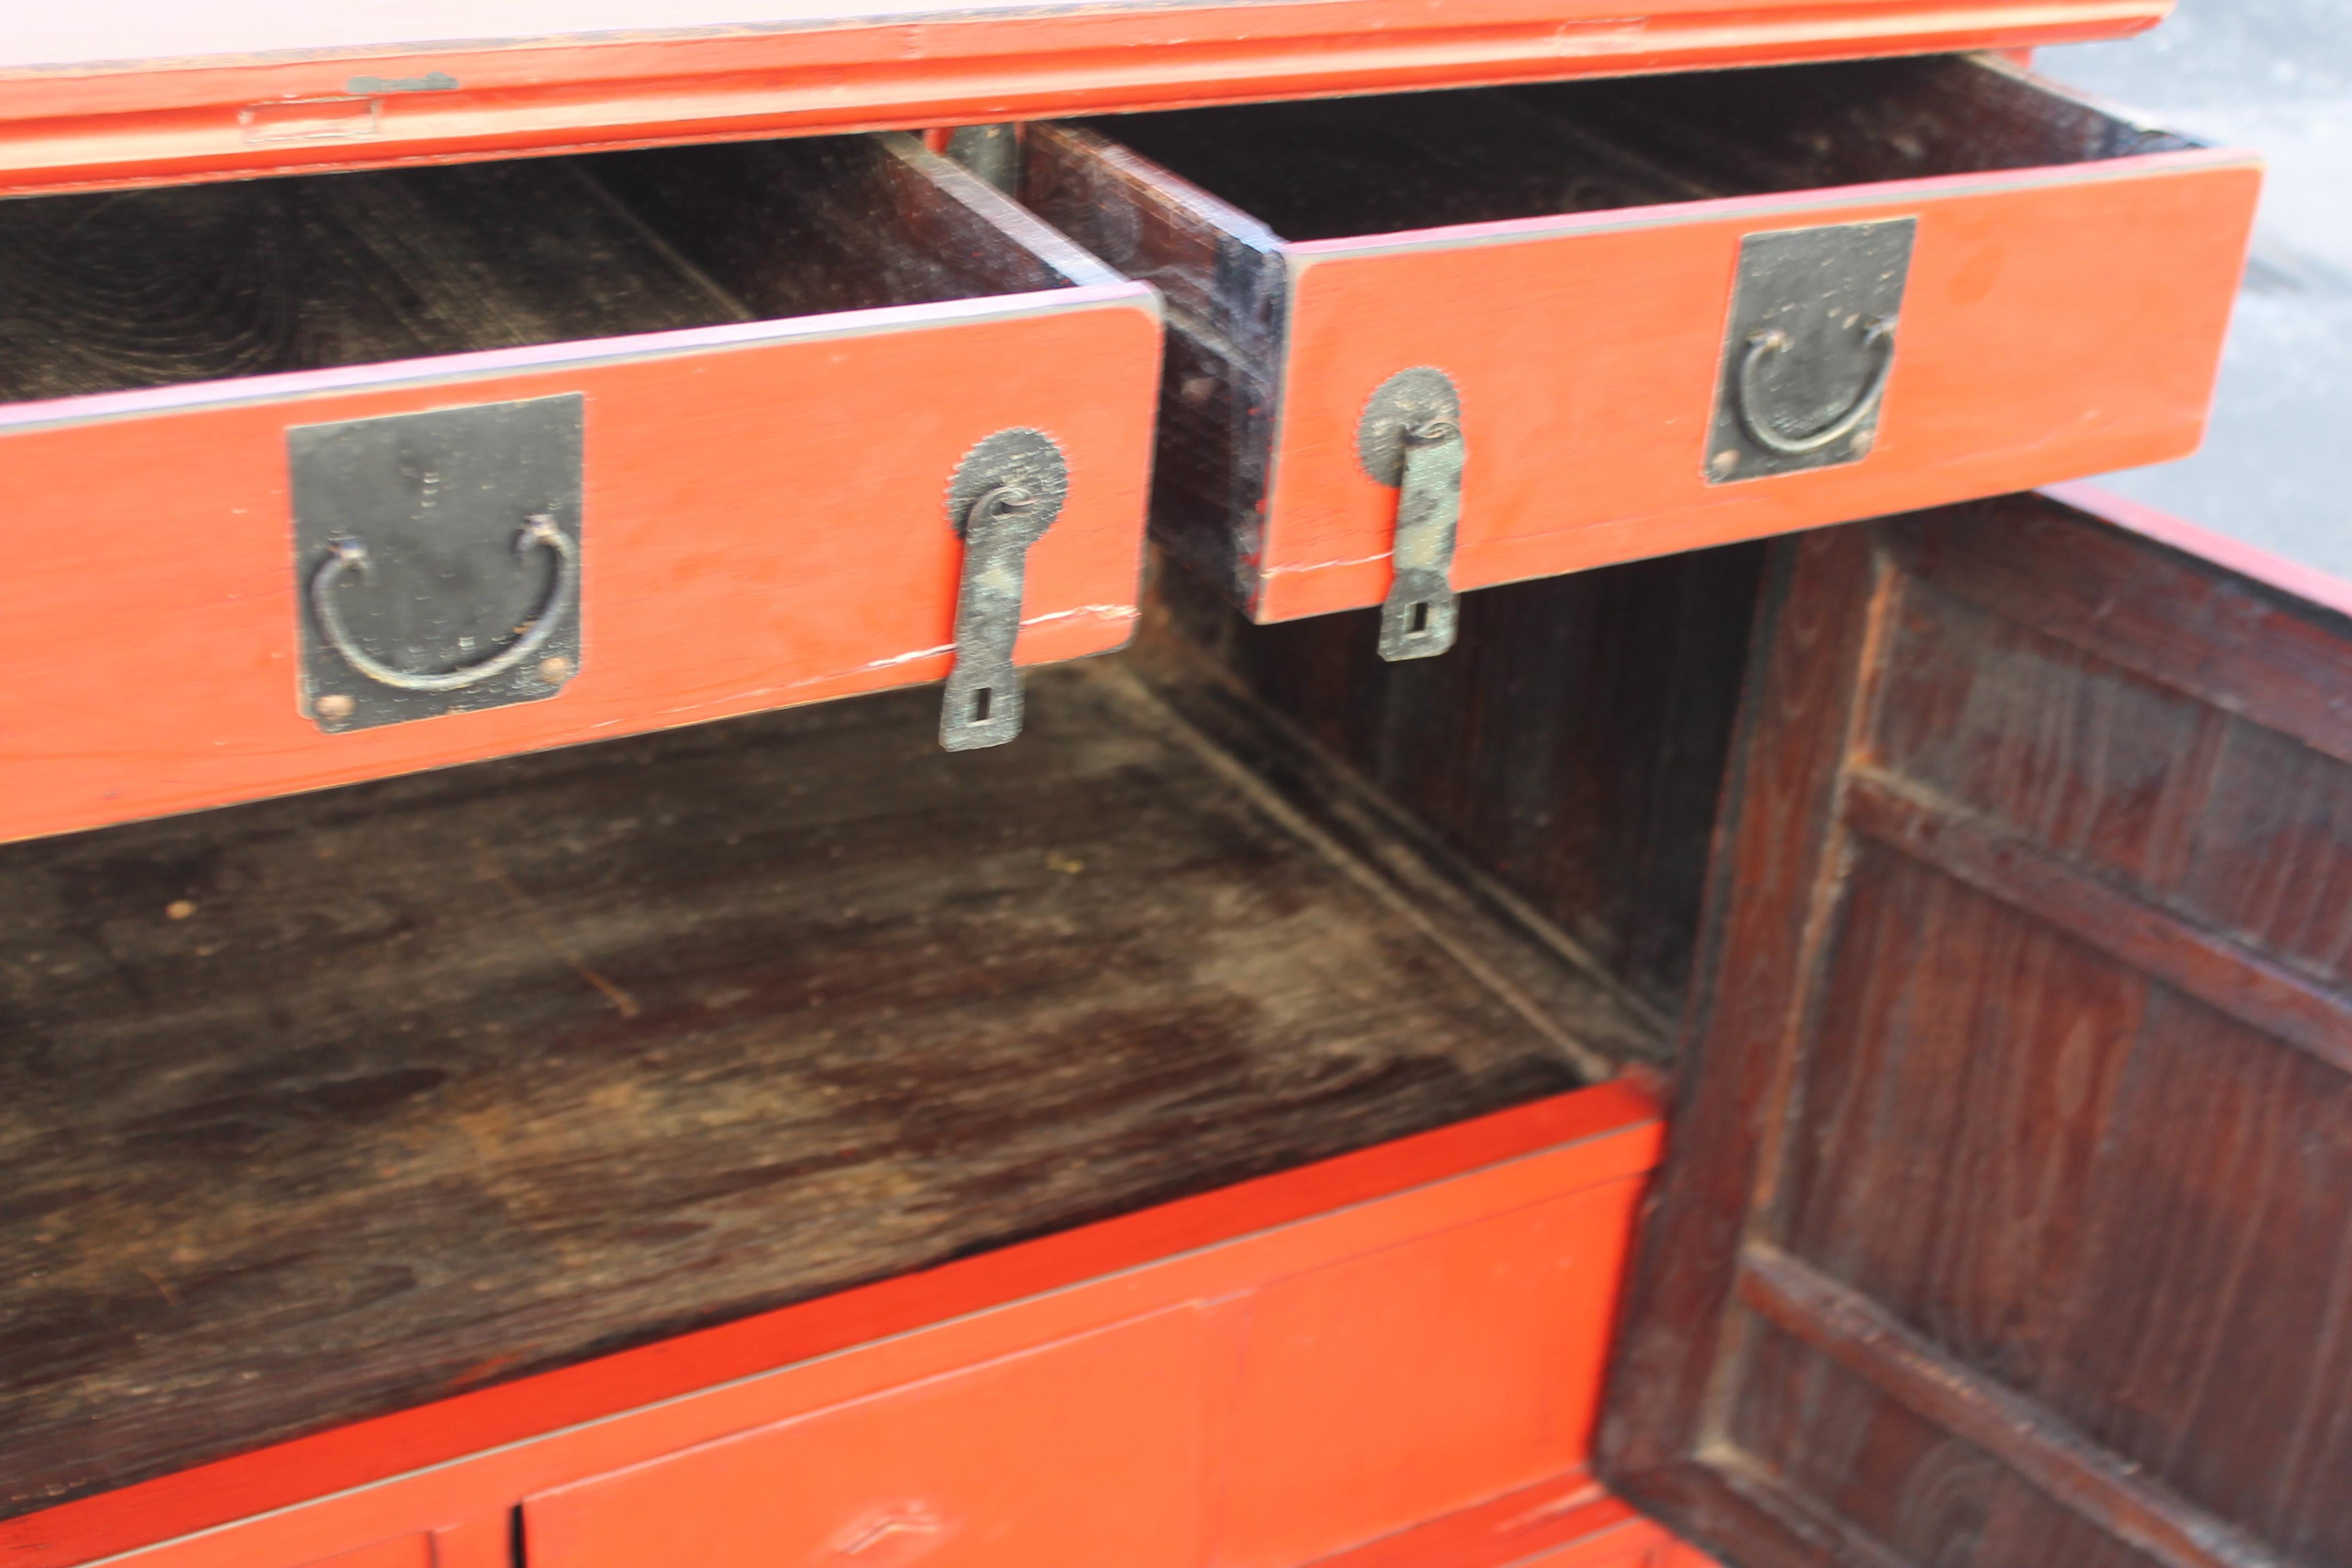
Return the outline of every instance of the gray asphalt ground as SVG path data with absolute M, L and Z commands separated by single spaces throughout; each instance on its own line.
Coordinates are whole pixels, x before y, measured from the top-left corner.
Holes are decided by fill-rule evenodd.
M 2352 0 L 2181 0 L 2176 16 L 2152 32 L 2125 42 L 2043 49 L 2036 70 L 2179 129 L 2265 153 L 2271 168 L 2249 272 L 2225 357 L 2211 432 L 2202 452 L 2184 461 L 2106 478 L 2109 488 L 2302 563 L 2352 580 Z

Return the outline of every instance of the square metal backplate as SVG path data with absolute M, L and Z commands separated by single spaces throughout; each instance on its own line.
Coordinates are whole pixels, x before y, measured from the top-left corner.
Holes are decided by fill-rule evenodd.
M 1906 218 L 1752 234 L 1743 240 L 1736 288 L 1725 337 L 1705 472 L 1710 482 L 1720 483 L 1853 463 L 1866 456 L 1875 440 L 1883 405 L 1877 402 L 1834 441 L 1802 453 L 1777 449 L 1753 434 L 1751 420 L 1797 445 L 1807 436 L 1831 429 L 1891 373 L 1917 220 Z M 1874 322 L 1885 324 L 1880 336 L 1871 335 Z
M 580 577 L 584 398 L 576 394 L 289 428 L 302 710 L 323 730 L 337 732 L 544 699 L 557 694 L 581 666 Z M 520 639 L 536 635 L 525 658 L 509 657 Z

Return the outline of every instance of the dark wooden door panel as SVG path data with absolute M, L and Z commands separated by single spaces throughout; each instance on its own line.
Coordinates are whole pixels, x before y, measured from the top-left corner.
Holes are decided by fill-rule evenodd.
M 2352 1563 L 2352 623 L 2032 496 L 1811 536 L 1779 549 L 1771 570 L 1703 946 L 1677 1149 L 1648 1230 L 1604 1427 L 1603 1459 L 1619 1487 L 1731 1561 L 1758 1564 L 2164 1564 L 2170 1568 Z

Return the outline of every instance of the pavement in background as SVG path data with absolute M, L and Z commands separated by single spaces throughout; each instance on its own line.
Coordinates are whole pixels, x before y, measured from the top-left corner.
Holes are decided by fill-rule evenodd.
M 2271 169 L 2248 276 L 2225 356 L 2212 427 L 2204 450 L 2183 461 L 2104 479 L 2110 489 L 2313 567 L 2352 580 L 2352 0 L 2181 0 L 2176 16 L 2153 32 L 2125 42 L 2043 49 L 2035 69 L 2171 126 L 2225 143 L 2252 146 L 2266 154 Z

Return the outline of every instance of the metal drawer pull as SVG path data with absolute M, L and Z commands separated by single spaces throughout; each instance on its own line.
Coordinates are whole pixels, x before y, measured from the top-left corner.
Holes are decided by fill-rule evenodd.
M 963 536 L 964 551 L 954 626 L 954 661 L 943 695 L 939 739 L 947 751 L 978 749 L 1006 743 L 1022 732 L 1025 708 L 1024 686 L 1012 658 L 1023 619 L 1026 553 L 1056 518 L 1067 491 L 1066 465 L 1053 440 L 1039 431 L 1016 427 L 998 432 L 977 445 L 961 461 L 948 491 L 950 517 Z
M 1400 371 L 1374 392 L 1359 424 L 1359 459 L 1370 478 L 1399 490 L 1391 552 L 1392 582 L 1382 605 L 1378 653 L 1386 661 L 1437 657 L 1454 646 L 1459 611 L 1451 576 L 1458 533 L 1465 447 L 1458 395 L 1449 377 L 1432 366 Z
M 310 600 L 321 629 L 335 651 L 357 671 L 374 681 L 405 691 L 437 692 L 458 690 L 498 677 L 522 664 L 546 643 L 561 624 L 562 607 L 573 595 L 578 559 L 574 545 L 551 515 L 533 515 L 518 535 L 514 548 L 519 561 L 536 544 L 554 552 L 558 563 L 557 575 L 544 605 L 514 643 L 488 659 L 438 675 L 404 672 L 375 660 L 352 640 L 341 618 L 332 592 L 347 568 L 355 568 L 362 582 L 371 574 L 369 553 L 363 542 L 345 536 L 332 541 L 328 557 L 310 580 Z
M 1797 437 L 1782 433 L 1762 411 L 1766 398 L 1760 384 L 1760 369 L 1769 359 L 1788 352 L 1792 344 L 1788 333 L 1776 326 L 1750 333 L 1738 380 L 1738 412 L 1744 430 L 1760 447 L 1789 457 L 1818 453 L 1853 436 L 1876 411 L 1886 392 L 1894 363 L 1895 323 L 1891 320 L 1874 319 L 1864 323 L 1864 347 L 1877 350 L 1876 362 L 1863 390 L 1846 410 L 1815 431 Z

